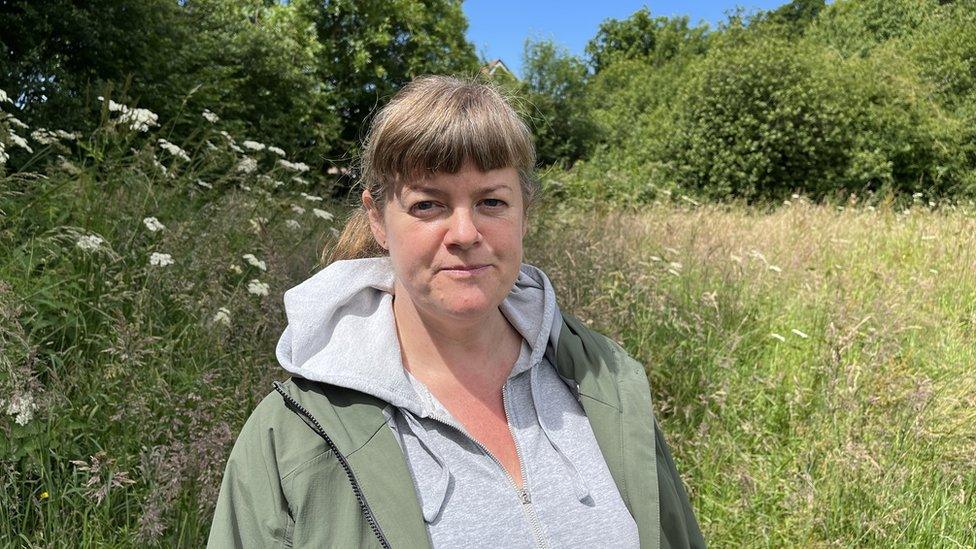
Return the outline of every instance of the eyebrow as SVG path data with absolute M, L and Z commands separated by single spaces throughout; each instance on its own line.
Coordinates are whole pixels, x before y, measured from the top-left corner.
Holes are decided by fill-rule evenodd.
M 447 196 L 448 192 L 438 188 L 430 186 L 418 185 L 405 185 L 403 189 L 412 192 L 423 193 L 435 196 Z M 476 194 L 481 195 L 487 194 L 501 190 L 509 190 L 509 187 L 503 184 L 493 185 L 481 188 L 476 190 Z

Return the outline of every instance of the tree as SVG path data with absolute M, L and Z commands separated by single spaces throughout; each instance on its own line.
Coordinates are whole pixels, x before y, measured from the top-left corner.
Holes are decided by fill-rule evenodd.
M 430 73 L 474 75 L 479 65 L 473 47 L 465 38 L 467 22 L 458 0 L 335 0 L 323 1 L 301 0 L 296 2 L 314 23 L 322 49 L 318 56 L 317 73 L 322 84 L 336 91 L 335 111 L 341 120 L 340 151 L 353 150 L 362 137 L 362 124 L 375 107 L 414 77 Z
M 707 46 L 707 25 L 690 27 L 688 17 L 652 17 L 648 8 L 644 7 L 624 20 L 608 19 L 601 24 L 596 35 L 587 45 L 585 49 L 593 69 L 598 73 L 614 62 L 627 59 L 641 59 L 658 66 L 686 53 L 697 54 L 705 53 Z
M 597 139 L 597 126 L 593 121 L 585 104 L 587 77 L 587 68 L 584 62 L 548 40 L 538 41 L 526 40 L 523 56 L 524 85 L 527 91 L 526 96 L 531 109 L 527 114 L 536 139 L 539 161 L 545 164 L 561 163 L 570 164 L 587 155 Z

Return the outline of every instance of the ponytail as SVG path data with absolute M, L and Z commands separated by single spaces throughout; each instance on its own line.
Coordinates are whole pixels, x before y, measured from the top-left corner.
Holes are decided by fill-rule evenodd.
M 334 246 L 323 249 L 321 258 L 324 266 L 340 260 L 357 259 L 372 257 L 379 257 L 387 255 L 387 251 L 377 243 L 370 228 L 369 219 L 365 208 L 361 206 L 355 209 L 347 220 L 344 228 Z

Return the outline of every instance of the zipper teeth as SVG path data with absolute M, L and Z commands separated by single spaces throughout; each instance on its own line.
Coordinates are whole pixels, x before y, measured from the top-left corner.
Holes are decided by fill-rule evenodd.
M 502 389 L 502 394 L 503 406 L 508 426 L 515 446 L 516 454 L 523 483 L 523 487 L 521 489 L 523 508 L 528 516 L 529 520 L 535 539 L 536 544 L 540 547 L 547 548 L 548 546 L 544 538 L 538 518 L 532 505 L 531 498 L 528 491 L 528 480 L 522 457 L 520 446 L 518 439 L 514 432 L 508 419 L 509 414 L 507 397 L 509 386 L 506 382 Z
M 364 517 L 376 537 L 384 549 L 391 549 L 390 545 L 373 514 L 357 481 L 345 457 L 339 451 L 338 447 L 327 434 L 313 415 L 288 394 L 284 390 L 280 382 L 274 382 L 274 388 L 293 407 L 313 424 L 313 429 L 326 443 L 333 452 L 347 476 Z
M 523 487 L 519 487 L 514 478 L 495 455 L 485 446 L 467 432 L 464 428 L 448 418 L 432 415 L 431 418 L 454 429 L 471 441 L 495 462 L 505 474 L 518 497 L 519 502 L 523 507 L 523 514 L 527 515 L 536 545 L 544 549 L 549 547 L 542 535 L 542 530 L 532 506 L 531 499 L 527 486 L 527 478 L 521 453 L 519 442 L 508 421 L 507 388 L 507 383 L 502 389 L 503 406 L 506 417 L 506 421 L 515 446 L 519 467 L 523 482 Z

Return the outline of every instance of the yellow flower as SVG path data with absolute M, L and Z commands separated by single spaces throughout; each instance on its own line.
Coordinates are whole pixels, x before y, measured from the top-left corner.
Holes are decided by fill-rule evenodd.
M 40 494 L 40 499 L 43 500 L 48 499 L 49 497 L 49 493 L 46 491 L 45 491 Z

